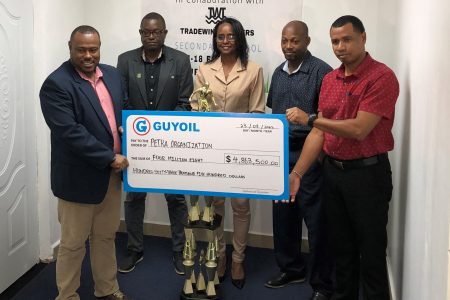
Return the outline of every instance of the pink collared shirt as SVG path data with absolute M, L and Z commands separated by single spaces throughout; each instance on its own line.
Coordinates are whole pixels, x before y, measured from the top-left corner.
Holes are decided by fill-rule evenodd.
M 118 131 L 117 126 L 114 110 L 113 104 L 111 96 L 102 79 L 103 74 L 100 68 L 96 67 L 95 77 L 94 81 L 88 78 L 84 73 L 77 71 L 81 78 L 88 81 L 91 85 L 96 93 L 100 101 L 100 103 L 109 123 L 113 137 L 114 141 L 114 153 L 121 153 L 121 142 Z

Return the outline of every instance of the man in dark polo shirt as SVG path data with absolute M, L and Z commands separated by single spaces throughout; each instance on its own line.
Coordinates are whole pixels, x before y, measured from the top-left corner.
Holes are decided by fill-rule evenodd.
M 188 54 L 164 45 L 167 32 L 165 20 L 161 15 L 155 12 L 151 12 L 143 17 L 140 26 L 139 33 L 141 38 L 142 46 L 136 49 L 128 51 L 119 55 L 117 67 L 121 74 L 130 104 L 134 110 L 186 111 L 190 110 L 189 98 L 193 89 L 192 71 Z M 143 221 L 144 223 L 146 193 L 138 192 L 128 192 L 126 198 L 124 206 L 128 237 L 128 255 L 119 262 L 119 272 L 124 273 L 131 272 L 142 259 L 144 254 L 143 235 Z M 185 243 L 184 226 L 187 222 L 187 208 L 184 195 L 176 194 L 165 194 L 171 227 L 173 258 L 174 267 L 177 274 L 184 274 L 182 251 Z
M 314 291 L 311 300 L 328 300 L 332 293 L 332 283 L 331 278 L 332 264 L 326 243 L 327 237 L 322 201 L 322 167 L 317 160 L 305 174 L 299 192 L 293 201 L 273 201 L 273 233 L 275 257 L 280 273 L 266 282 L 265 286 L 271 288 L 280 288 L 292 283 L 297 283 L 305 281 L 307 272 L 306 264 L 300 252 L 302 237 L 302 220 L 304 220 L 308 230 L 308 237 L 310 252 L 310 262 L 311 275 L 309 281 Z M 272 113 L 283 114 L 292 107 L 297 107 L 309 113 L 317 113 L 318 100 L 323 77 L 333 69 L 321 60 L 311 55 L 307 48 L 310 42 L 307 25 L 300 21 L 291 21 L 282 29 L 281 45 L 286 61 L 276 68 L 273 74 L 266 105 L 272 109 Z M 311 129 L 309 126 L 290 123 L 289 128 L 289 163 L 290 171 L 294 167 L 307 136 Z
M 330 33 L 333 51 L 342 64 L 339 68 L 325 76 L 319 98 L 319 115 L 309 114 L 298 109 L 287 110 L 287 117 L 290 122 L 314 126 L 308 136 L 299 159 L 289 177 L 290 183 L 290 198 L 295 197 L 303 176 L 316 159 L 321 151 L 325 151 L 324 172 L 326 210 L 331 232 L 331 240 L 336 262 L 336 290 L 332 299 L 358 299 L 360 285 L 365 300 L 390 300 L 386 260 L 388 208 L 392 193 L 391 169 L 387 152 L 393 149 L 394 143 L 391 131 L 393 126 L 395 105 L 399 92 L 399 84 L 393 71 L 383 64 L 374 60 L 365 50 L 366 34 L 362 22 L 354 16 L 344 16 L 337 19 L 331 26 Z

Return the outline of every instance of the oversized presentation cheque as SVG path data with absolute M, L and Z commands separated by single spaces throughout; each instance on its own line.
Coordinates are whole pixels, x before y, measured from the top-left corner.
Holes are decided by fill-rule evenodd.
M 207 195 L 264 199 L 288 199 L 288 125 L 284 115 L 192 112 L 130 111 L 125 110 L 123 114 L 124 133 L 123 138 L 123 152 L 129 161 L 129 167 L 124 173 L 124 188 L 127 191 L 161 193 Z

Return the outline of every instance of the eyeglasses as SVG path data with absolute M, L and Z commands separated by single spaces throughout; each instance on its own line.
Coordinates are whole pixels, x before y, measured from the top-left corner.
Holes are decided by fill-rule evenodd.
M 231 42 L 234 42 L 236 40 L 236 36 L 233 34 L 229 34 L 227 35 L 218 35 L 216 38 L 217 41 L 220 42 L 225 42 L 223 41 L 227 40 Z
M 161 37 L 165 32 L 165 30 L 158 30 L 152 31 L 140 29 L 139 32 L 142 36 L 149 37 L 152 35 L 156 37 Z

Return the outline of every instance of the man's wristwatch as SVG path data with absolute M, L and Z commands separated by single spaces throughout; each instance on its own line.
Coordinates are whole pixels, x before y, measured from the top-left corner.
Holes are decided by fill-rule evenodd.
M 312 113 L 308 115 L 308 120 L 307 125 L 311 127 L 313 127 L 313 122 L 318 118 L 317 114 L 313 113 Z

